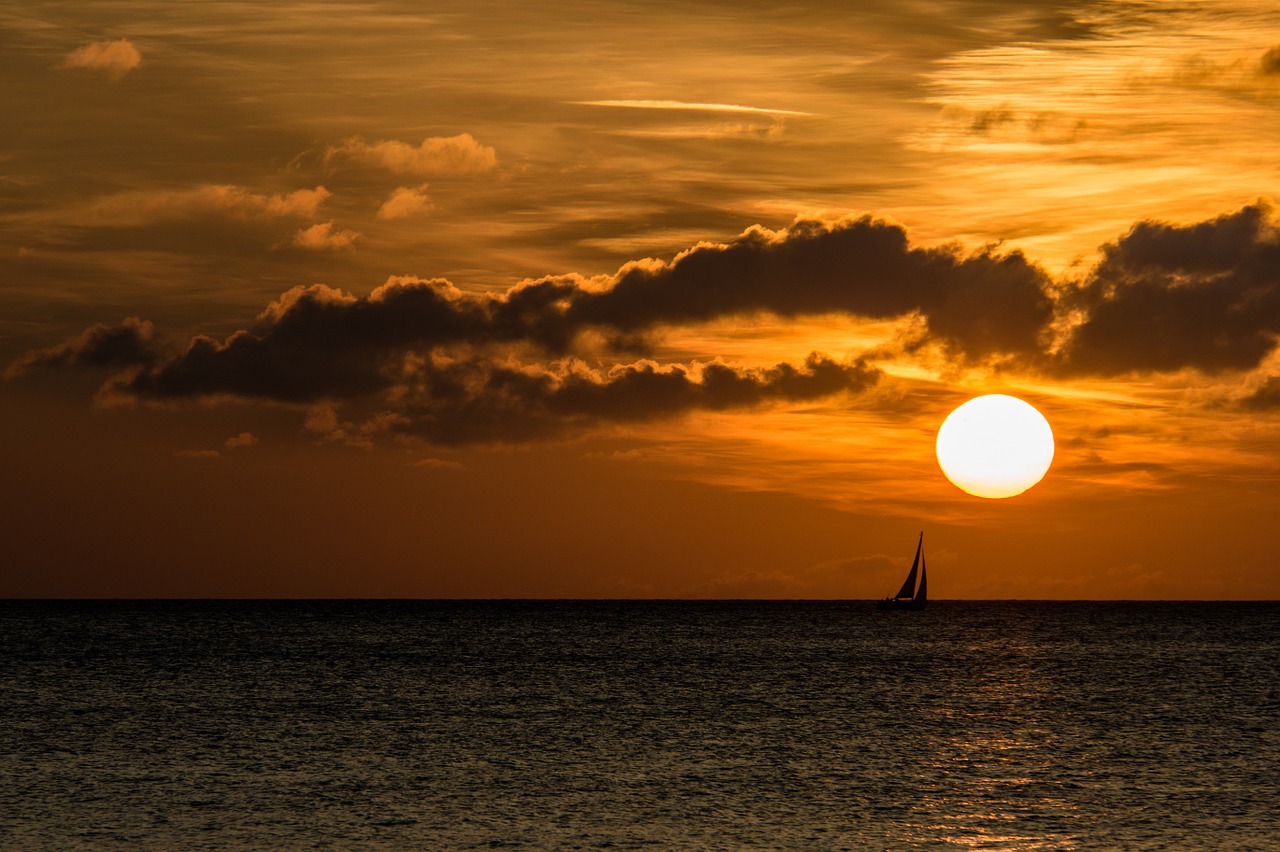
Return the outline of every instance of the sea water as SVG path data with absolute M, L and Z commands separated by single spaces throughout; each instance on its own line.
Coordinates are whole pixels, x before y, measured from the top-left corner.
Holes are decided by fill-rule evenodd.
M 934 602 L 921 613 L 876 613 L 872 602 L 14 602 L 0 603 L 0 847 L 8 849 L 548 848 L 555 849 L 1280 849 L 1280 605 L 1269 603 Z

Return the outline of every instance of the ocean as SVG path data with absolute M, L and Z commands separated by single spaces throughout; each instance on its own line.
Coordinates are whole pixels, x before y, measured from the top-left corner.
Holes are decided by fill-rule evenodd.
M 7 849 L 1054 849 L 1280 849 L 1280 603 L 933 602 L 920 613 L 876 613 L 872 602 L 305 601 L 0 602 L 0 847 Z

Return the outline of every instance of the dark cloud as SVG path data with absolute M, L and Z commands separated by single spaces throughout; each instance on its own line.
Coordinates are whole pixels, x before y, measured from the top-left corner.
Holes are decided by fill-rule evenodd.
M 501 365 L 478 359 L 464 362 L 423 362 L 405 384 L 397 410 L 390 416 L 382 415 L 382 424 L 392 431 L 416 434 L 441 445 L 499 441 L 516 442 L 557 437 L 602 424 L 644 422 L 675 417 L 695 411 L 719 411 L 809 401 L 845 392 L 858 393 L 874 385 L 881 373 L 863 360 L 843 364 L 813 352 L 800 367 L 786 362 L 770 368 L 750 369 L 716 362 L 704 365 L 662 365 L 644 361 L 599 371 L 573 360 L 548 367 Z M 352 431 L 348 425 L 335 423 L 331 426 Z
M 225 395 L 290 402 L 359 397 L 386 390 L 396 381 L 392 370 L 407 350 L 489 337 L 484 299 L 464 296 L 445 281 L 396 280 L 359 299 L 322 285 L 294 288 L 266 309 L 252 329 L 238 332 L 221 341 L 202 336 L 194 338 L 184 353 L 115 384 L 114 390 L 152 399 L 172 399 Z
M 1280 47 L 1272 47 L 1263 54 L 1260 63 L 1260 70 L 1265 75 L 1280 75 Z
M 1261 385 L 1251 393 L 1237 401 L 1237 405 L 1247 410 L 1260 411 L 1271 411 L 1280 410 L 1280 376 L 1271 375 L 1267 377 Z
M 981 359 L 994 354 L 1036 352 L 1040 333 L 1053 316 L 1047 276 L 1018 253 L 998 254 L 990 249 L 966 256 L 954 248 L 912 248 L 903 227 L 865 217 L 833 223 L 801 220 L 781 236 L 753 228 L 729 245 L 698 247 L 663 265 L 636 265 L 623 270 L 609 289 L 581 294 L 569 303 L 563 315 L 570 328 L 590 324 L 631 332 L 659 325 L 696 322 L 743 314 L 766 312 L 786 317 L 837 312 L 872 319 L 894 318 L 917 312 L 927 320 L 930 335 L 966 358 Z
M 1062 354 L 1062 367 L 1070 373 L 1115 374 L 1133 371 L 1170 371 L 1188 367 L 1208 371 L 1254 368 L 1270 352 L 1280 331 L 1280 248 L 1271 204 L 1259 201 L 1234 213 L 1187 226 L 1142 221 L 1123 237 L 1105 247 L 1102 260 L 1073 298 L 1084 318 Z
M 498 295 L 465 294 L 446 281 L 397 278 L 367 296 L 353 297 L 324 286 L 294 288 L 266 310 L 255 326 L 220 341 L 197 336 L 185 352 L 117 384 L 116 390 L 151 398 L 173 399 L 221 394 L 294 402 L 356 397 L 387 390 L 406 352 L 456 345 L 533 344 L 554 355 L 568 353 L 583 332 L 593 328 L 623 345 L 656 328 L 766 312 L 784 317 L 836 313 L 881 320 L 918 313 L 927 320 L 929 337 L 963 359 L 981 359 L 1006 353 L 1035 354 L 1038 338 L 1052 315 L 1045 274 L 1018 253 L 998 254 L 989 250 L 966 256 L 952 248 L 913 249 L 903 228 L 866 217 L 834 223 L 803 221 L 779 234 L 753 228 L 729 245 L 696 247 L 668 263 L 634 264 L 624 268 L 607 286 L 593 287 L 573 277 L 549 278 L 522 285 Z
M 358 396 L 382 390 L 390 384 L 372 362 L 356 357 L 350 357 L 348 352 L 309 348 L 286 344 L 274 345 L 247 332 L 239 332 L 222 342 L 203 336 L 194 338 L 184 353 L 151 370 L 130 374 L 113 383 L 111 390 L 153 399 L 172 399 L 226 395 L 291 402 L 305 402 L 321 398 Z
M 92 326 L 73 339 L 55 346 L 28 352 L 9 366 L 5 376 L 12 379 L 36 367 L 56 367 L 67 366 L 116 368 L 151 364 L 159 359 L 152 323 L 136 317 L 129 317 L 116 326 L 100 324 Z
M 171 400 L 225 396 L 299 404 L 332 403 L 385 409 L 378 429 L 401 428 L 447 444 L 479 440 L 526 440 L 600 422 L 635 422 L 697 410 L 720 410 L 810 399 L 865 387 L 876 373 L 864 363 L 840 364 L 814 355 L 802 366 L 782 364 L 764 371 L 717 364 L 687 367 L 641 362 L 612 366 L 591 341 L 611 340 L 614 356 L 669 327 L 762 314 L 785 318 L 837 314 L 867 320 L 919 317 L 922 337 L 910 345 L 936 344 L 957 364 L 1014 364 L 1064 375 L 1108 375 L 1144 371 L 1253 369 L 1273 349 L 1280 330 L 1280 244 L 1271 204 L 1259 201 L 1231 214 L 1187 226 L 1144 221 L 1103 249 L 1100 262 L 1079 282 L 1055 282 L 1019 253 L 912 247 L 902 227 L 867 217 L 836 222 L 800 221 L 784 232 L 753 228 L 727 245 L 701 245 L 667 261 L 630 263 L 607 281 L 561 276 L 526 282 L 502 293 L 466 293 L 447 281 L 400 277 L 358 298 L 323 285 L 293 288 L 273 303 L 248 327 L 222 340 L 196 336 L 183 351 L 160 357 L 149 324 L 135 318 L 114 327 L 95 326 L 68 343 L 28 353 L 10 368 L 11 376 L 37 366 L 116 366 L 132 368 L 111 379 L 111 391 L 146 399 Z M 1065 320 L 1073 329 L 1056 354 L 1046 352 L 1047 330 Z M 1266 386 L 1243 405 L 1269 406 Z

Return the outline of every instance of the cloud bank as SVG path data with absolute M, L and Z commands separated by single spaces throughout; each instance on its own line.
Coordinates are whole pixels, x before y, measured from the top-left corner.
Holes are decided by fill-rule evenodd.
M 1110 376 L 1133 371 L 1170 371 L 1187 368 L 1211 371 L 1252 369 L 1260 365 L 1280 334 L 1280 235 L 1272 203 L 1260 200 L 1236 212 L 1199 223 L 1181 226 L 1149 221 L 1136 224 L 1126 235 L 1104 247 L 1102 260 L 1072 296 L 1072 308 L 1082 317 L 1062 355 L 1062 371 Z
M 423 361 L 407 372 L 399 394 L 402 405 L 388 417 L 384 412 L 379 425 L 388 431 L 411 434 L 445 445 L 496 442 L 521 442 L 558 438 L 604 424 L 645 422 L 671 418 L 695 411 L 723 411 L 813 400 L 844 392 L 858 393 L 875 384 L 880 372 L 863 361 L 842 364 L 814 352 L 799 366 L 783 362 L 771 368 L 751 369 L 719 363 L 684 365 L 641 361 L 597 370 L 575 359 L 539 366 L 470 361 Z
M 463 291 L 447 280 L 396 277 L 359 297 L 324 285 L 296 287 L 268 306 L 251 325 L 221 340 L 198 335 L 181 352 L 160 353 L 149 323 L 133 318 L 115 327 L 97 325 L 70 342 L 26 354 L 9 369 L 13 376 L 40 366 L 125 367 L 107 382 L 110 393 L 154 401 L 235 398 L 311 406 L 357 405 L 373 414 L 360 424 L 313 417 L 314 430 L 332 434 L 405 433 L 443 444 L 550 439 L 611 423 L 636 423 L 693 412 L 753 408 L 863 392 L 878 380 L 877 360 L 911 356 L 927 348 L 958 367 L 978 366 L 1054 376 L 1112 376 L 1137 372 L 1253 370 L 1263 364 L 1280 334 L 1280 244 L 1274 209 L 1261 200 L 1230 214 L 1187 226 L 1143 221 L 1103 248 L 1097 265 L 1077 280 L 1054 280 L 1019 252 L 912 246 L 902 226 L 867 216 L 834 221 L 800 220 L 785 230 L 749 229 L 729 244 L 701 244 L 667 261 L 636 261 L 605 280 L 558 275 L 528 282 L 496 294 Z M 785 319 L 840 314 L 851 322 L 911 319 L 912 337 L 843 363 L 814 352 L 801 362 L 756 369 L 721 361 L 674 363 L 620 357 L 668 329 L 761 314 Z M 1264 382 L 1249 405 L 1268 408 L 1276 393 Z M 320 248 L 343 235 L 324 225 L 312 228 Z

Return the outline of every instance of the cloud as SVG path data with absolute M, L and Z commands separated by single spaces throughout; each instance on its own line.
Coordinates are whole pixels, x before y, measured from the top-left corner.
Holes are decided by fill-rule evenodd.
M 206 336 L 194 337 L 185 351 L 150 370 L 120 383 L 119 389 L 151 398 L 168 399 L 226 395 L 291 402 L 359 397 L 385 390 L 395 382 L 391 371 L 406 352 L 435 345 L 473 340 L 480 342 L 491 335 L 482 298 L 465 295 L 447 282 L 396 278 L 362 298 L 322 285 L 293 288 L 265 309 L 252 329 L 239 331 L 220 341 Z
M 398 187 L 381 206 L 377 212 L 377 218 L 387 220 L 399 219 L 420 214 L 431 209 L 433 205 L 426 191 L 429 185 L 423 184 L 415 188 L 407 187 Z
M 1263 75 L 1280 75 L 1280 46 L 1271 48 L 1264 53 L 1260 61 L 1260 70 Z
M 1234 405 L 1245 410 L 1258 411 L 1271 411 L 1280 410 L 1280 375 L 1266 375 L 1261 383 L 1244 396 L 1234 401 Z
M 227 439 L 224 443 L 225 449 L 239 449 L 251 447 L 259 443 L 259 440 L 253 433 L 245 431 Z
M 464 465 L 456 461 L 429 457 L 416 460 L 410 463 L 412 467 L 433 470 L 460 470 L 464 469 Z
M 220 341 L 198 336 L 184 352 L 129 380 L 126 389 L 144 396 L 175 398 L 226 394 L 294 402 L 367 395 L 388 389 L 406 354 L 454 346 L 533 345 L 556 357 L 570 351 L 584 331 L 599 330 L 621 345 L 659 327 L 763 313 L 785 317 L 839 313 L 876 320 L 921 314 L 931 339 L 962 357 L 980 360 L 1012 352 L 1038 354 L 1038 338 L 1053 314 L 1045 274 L 1016 253 L 1001 255 L 988 250 L 967 256 L 952 248 L 911 248 L 902 227 L 866 218 L 829 223 L 803 220 L 785 232 L 753 228 L 729 245 L 701 245 L 666 263 L 655 261 L 629 264 L 603 286 L 567 276 L 522 284 L 498 295 L 464 293 L 446 281 L 396 277 L 366 296 L 353 296 L 322 286 L 294 288 L 265 310 L 256 325 Z M 343 236 L 327 224 L 303 231 L 318 249 Z
M 295 247 L 315 251 L 340 251 L 354 249 L 355 243 L 362 236 L 356 231 L 335 229 L 333 221 L 321 223 L 299 230 L 293 237 L 290 244 Z
M 175 455 L 186 458 L 203 459 L 212 459 L 219 458 L 222 454 L 217 450 L 213 450 L 205 449 L 203 450 L 184 450 L 176 451 Z
M 645 139 L 698 139 L 709 140 L 741 138 L 773 141 L 782 138 L 786 131 L 786 123 L 780 118 L 775 118 L 771 123 L 745 122 L 698 124 L 657 129 L 629 129 L 612 131 L 617 135 Z
M 104 72 L 111 80 L 118 80 L 134 69 L 140 66 L 142 59 L 141 54 L 133 44 L 124 37 L 118 40 L 97 42 L 79 47 L 66 56 L 61 68 L 80 69 Z
M 176 191 L 135 191 L 111 194 L 94 200 L 75 212 L 75 217 L 81 224 L 121 227 L 137 227 L 154 223 L 186 220 L 203 217 L 223 218 L 244 222 L 259 222 L 282 219 L 315 217 L 322 203 L 332 195 L 323 185 L 311 189 L 301 189 L 285 194 L 267 194 L 255 193 L 234 185 L 205 185 Z
M 785 318 L 838 312 L 872 320 L 919 314 L 927 320 L 930 337 L 964 356 L 979 359 L 1003 353 L 1038 351 L 1038 338 L 1053 316 L 1047 275 L 1018 252 L 1001 254 L 989 248 L 967 256 L 955 247 L 913 248 L 903 227 L 866 216 L 832 222 L 801 220 L 782 232 L 753 227 L 729 245 L 702 245 L 685 252 L 666 264 L 641 263 L 624 267 L 610 288 L 576 294 L 563 314 L 568 329 L 591 324 L 631 333 L 659 325 L 701 322 L 729 316 L 771 313 Z M 524 299 L 538 286 L 563 287 L 551 279 L 544 285 L 530 285 Z
M 155 399 L 227 395 L 291 402 L 352 398 L 383 392 L 396 383 L 406 355 L 455 346 L 532 345 L 555 357 L 570 351 L 584 331 L 597 330 L 622 342 L 657 328 L 762 313 L 785 317 L 837 313 L 879 319 L 921 314 L 932 339 L 967 358 L 980 359 L 1008 352 L 1036 351 L 1038 335 L 1052 316 L 1044 273 L 1016 253 L 998 254 L 988 249 L 968 256 L 953 248 L 915 249 L 900 226 L 866 217 L 835 222 L 801 221 L 783 232 L 754 227 L 727 245 L 699 245 L 667 263 L 652 261 L 629 264 L 602 285 L 567 276 L 522 284 L 498 295 L 464 293 L 447 281 L 394 278 L 368 295 L 356 297 L 322 286 L 294 288 L 265 310 L 255 325 L 221 340 L 197 336 L 183 352 L 116 383 L 119 390 Z M 300 239 L 314 248 L 348 245 L 354 238 L 325 224 L 300 232 Z M 764 393 L 751 385 L 720 380 L 713 368 L 705 394 Z M 633 378 L 632 382 L 678 383 L 674 376 Z M 584 385 L 568 394 L 592 391 Z
M 614 100 L 573 101 L 569 103 L 578 105 L 635 109 L 737 113 L 770 115 L 813 116 L 813 113 L 782 109 L 773 109 L 731 104 L 692 102 L 686 102 L 674 100 L 623 100 Z
M 612 423 L 634 423 L 701 410 L 714 411 L 793 403 L 866 389 L 878 374 L 871 362 L 929 350 L 956 364 L 1064 375 L 1114 375 L 1137 372 L 1251 370 L 1260 366 L 1280 336 L 1280 241 L 1273 207 L 1260 200 L 1230 214 L 1186 226 L 1143 221 L 1103 248 L 1099 263 L 1077 280 L 1055 280 L 1018 252 L 913 246 L 901 226 L 867 216 L 833 221 L 802 219 L 783 231 L 753 227 L 727 244 L 699 244 L 668 261 L 636 260 L 607 277 L 556 276 L 524 282 L 500 293 L 464 291 L 446 280 L 394 277 L 364 296 L 317 284 L 286 291 L 246 327 L 224 338 L 194 337 L 183 351 L 160 352 L 142 320 L 92 328 L 67 343 L 27 353 L 10 367 L 11 376 L 37 366 L 125 366 L 103 389 L 111 394 L 157 401 L 234 398 L 331 408 L 324 418 L 314 409 L 308 428 L 333 440 L 367 442 L 384 433 L 410 433 L 441 443 L 536 440 Z M 676 364 L 634 359 L 667 330 L 740 317 L 769 316 L 784 320 L 823 315 L 878 322 L 909 320 L 912 336 L 847 363 L 812 354 L 803 364 L 781 363 L 766 370 L 711 361 Z M 315 248 L 348 247 L 359 236 L 324 223 L 299 232 Z M 1238 404 L 1269 408 L 1277 392 L 1268 383 Z M 365 412 L 348 424 L 338 416 L 339 406 Z
M 1136 224 L 1126 235 L 1104 247 L 1101 261 L 1070 297 L 1070 306 L 1081 317 L 1062 353 L 1060 367 L 1067 372 L 1112 375 L 1136 371 L 1170 371 L 1189 367 L 1209 372 L 1256 368 L 1273 348 L 1280 331 L 1280 241 L 1271 202 L 1260 200 L 1235 212 L 1186 226 L 1147 221 Z
M 404 378 L 395 410 L 379 413 L 377 430 L 340 422 L 332 412 L 322 421 L 313 417 L 311 430 L 339 433 L 385 431 L 419 436 L 441 445 L 543 440 L 564 437 L 602 424 L 646 422 L 677 417 L 695 411 L 722 411 L 813 400 L 843 392 L 858 393 L 874 385 L 880 372 L 865 362 L 838 363 L 814 352 L 799 367 L 785 362 L 770 368 L 746 368 L 723 364 L 661 365 L 647 360 L 598 370 L 575 359 L 544 365 L 426 359 L 418 362 Z
M 393 173 L 423 177 L 453 176 L 479 174 L 495 169 L 497 158 L 494 148 L 480 144 L 471 134 L 464 133 L 453 137 L 429 137 L 416 147 L 402 141 L 388 140 L 370 143 L 359 137 L 352 137 L 335 146 L 327 148 L 322 158 L 326 164 L 347 161 L 383 168 Z
M 58 345 L 28 352 L 10 365 L 6 372 L 6 378 L 15 378 L 34 368 L 70 366 L 102 368 L 117 368 L 151 364 L 159 359 L 159 352 L 155 342 L 153 323 L 136 317 L 128 317 L 115 327 L 101 324 L 92 326 L 73 339 Z
M 841 589 L 843 593 L 870 598 L 880 595 L 883 588 L 897 586 L 907 566 L 902 559 L 876 555 L 833 560 L 789 571 L 750 571 L 746 572 L 726 571 L 708 580 L 689 587 L 684 593 L 687 597 L 725 599 L 766 598 L 816 599 L 828 596 L 831 589 Z

